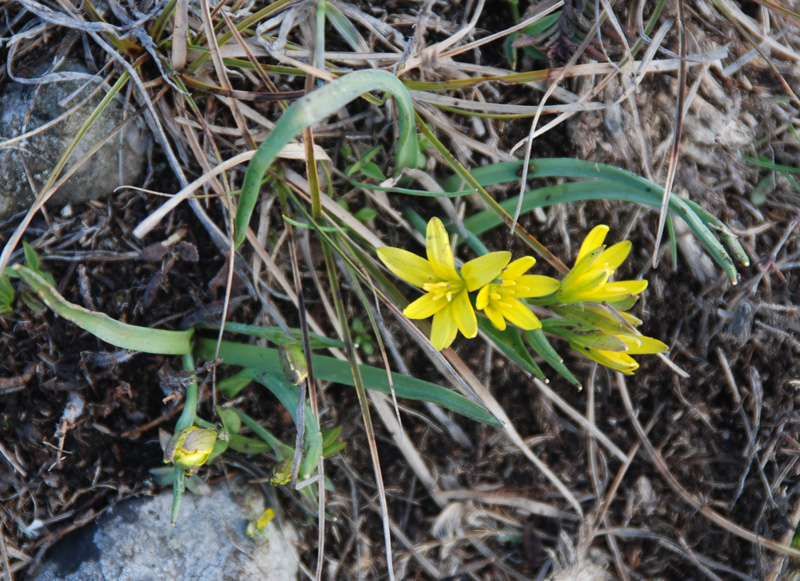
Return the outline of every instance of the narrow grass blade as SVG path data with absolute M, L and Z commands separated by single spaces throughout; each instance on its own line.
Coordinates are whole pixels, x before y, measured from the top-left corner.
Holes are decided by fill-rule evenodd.
M 532 358 L 523 343 L 518 329 L 508 326 L 505 331 L 500 331 L 488 320 L 481 317 L 478 320 L 479 328 L 488 336 L 496 347 L 525 371 L 531 375 L 536 377 L 543 381 L 548 381 L 545 375 L 541 369 Z
M 526 331 L 524 334 L 529 344 L 537 354 L 543 358 L 548 364 L 552 368 L 568 381 L 580 389 L 582 387 L 580 383 L 564 364 L 562 359 L 551 345 L 544 333 L 540 328 L 532 331 Z
M 249 375 L 251 379 L 267 388 L 287 410 L 296 424 L 299 392 L 298 387 L 289 383 L 280 371 L 273 371 L 274 368 L 260 369 L 250 368 L 243 370 L 241 374 Z M 300 467 L 300 477 L 304 480 L 310 477 L 316 469 L 322 454 L 322 436 L 318 423 L 307 403 L 303 408 L 305 443 L 304 447 L 306 452 Z M 226 359 L 220 349 L 220 357 L 224 360 Z M 212 346 L 217 345 L 213 341 Z
M 496 426 L 502 425 L 484 407 L 451 390 L 429 382 L 412 377 L 393 373 L 392 380 L 398 397 L 435 403 L 474 420 Z M 267 348 L 227 341 L 223 341 L 220 347 L 219 356 L 227 364 L 264 370 L 280 370 L 280 361 L 277 349 Z M 353 386 L 354 382 L 348 362 L 321 355 L 315 354 L 312 359 L 317 379 Z M 386 371 L 379 368 L 363 365 L 359 367 L 362 377 L 367 388 L 390 394 Z M 200 338 L 196 343 L 195 355 L 211 361 L 217 348 L 215 339 Z
M 302 343 L 303 339 L 303 334 L 301 329 L 290 329 L 292 333 L 292 337 L 287 337 L 286 332 L 279 327 L 271 327 L 238 323 L 227 322 L 224 327 L 225 332 L 236 333 L 264 339 L 278 345 L 284 345 L 294 343 Z M 342 348 L 345 346 L 343 342 L 336 339 L 332 339 L 316 333 L 309 332 L 310 345 L 312 349 L 333 348 Z M 203 324 L 201 327 L 204 328 L 217 330 L 218 327 Z
M 641 178 L 619 171 L 600 174 L 614 178 L 572 182 L 535 189 L 525 194 L 521 212 L 529 212 L 536 208 L 560 203 L 593 200 L 611 199 L 642 204 L 655 208 L 660 208 L 662 189 Z M 733 284 L 738 282 L 738 273 L 731 257 L 714 232 L 724 232 L 728 229 L 719 221 L 706 212 L 699 213 L 688 201 L 674 195 L 670 197 L 668 208 L 672 214 L 681 217 L 704 245 L 711 256 L 724 270 Z M 464 220 L 464 226 L 474 234 L 478 235 L 505 222 L 494 210 L 484 210 Z M 506 177 L 514 172 L 511 165 L 521 166 L 521 162 L 512 162 L 499 172 L 492 172 L 489 177 L 485 174 L 479 174 L 483 179 L 507 181 Z M 520 198 L 516 196 L 499 204 L 505 212 L 514 211 Z M 579 167 L 579 171 L 574 172 L 579 177 L 596 177 L 598 172 L 591 172 L 585 167 Z M 740 259 L 747 259 L 743 250 L 734 254 Z M 725 241 L 733 243 L 732 235 Z
M 373 91 L 382 91 L 394 96 L 398 111 L 398 139 L 396 173 L 405 167 L 416 167 L 419 152 L 415 129 L 415 118 L 411 98 L 402 83 L 390 73 L 379 70 L 362 70 L 347 74 L 298 100 L 285 111 L 266 140 L 262 142 L 248 166 L 243 183 L 242 191 L 236 216 L 234 242 L 237 247 L 244 241 L 248 224 L 258 198 L 262 179 L 284 145 L 305 129 L 326 118 L 360 96 Z
M 193 329 L 182 331 L 161 330 L 131 325 L 113 319 L 102 313 L 94 312 L 69 302 L 65 299 L 39 274 L 24 266 L 18 264 L 11 267 L 12 272 L 30 286 L 47 306 L 59 315 L 106 342 L 117 347 L 148 353 L 167 355 L 181 355 L 191 353 Z
M 251 429 L 252 431 L 269 445 L 275 454 L 279 462 L 293 456 L 294 450 L 272 434 L 257 422 L 256 420 L 240 410 L 235 409 L 243 424 Z M 323 448 L 325 443 L 323 439 Z

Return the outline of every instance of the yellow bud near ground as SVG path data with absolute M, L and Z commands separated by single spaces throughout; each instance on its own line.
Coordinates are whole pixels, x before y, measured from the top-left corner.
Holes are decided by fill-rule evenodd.
M 205 463 L 212 452 L 218 436 L 215 430 L 191 426 L 180 431 L 169 440 L 165 449 L 164 462 L 173 462 L 179 467 L 192 473 Z

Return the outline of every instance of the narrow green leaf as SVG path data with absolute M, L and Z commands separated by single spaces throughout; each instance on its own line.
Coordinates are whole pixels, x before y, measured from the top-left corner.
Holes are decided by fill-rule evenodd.
M 241 419 L 235 409 L 223 408 L 217 405 L 217 413 L 226 431 L 230 434 L 234 434 L 239 432 L 241 428 Z
M 191 353 L 193 329 L 182 331 L 161 330 L 131 325 L 113 319 L 102 313 L 93 312 L 72 303 L 63 298 L 56 290 L 42 275 L 24 266 L 17 264 L 11 267 L 13 272 L 29 286 L 47 306 L 59 315 L 106 342 L 118 347 L 148 353 L 167 355 L 181 355 Z
M 251 375 L 245 371 L 241 371 L 235 375 L 221 380 L 217 385 L 217 391 L 224 397 L 228 399 L 232 399 L 243 389 L 253 381 Z
M 240 418 L 243 424 L 250 428 L 254 433 L 268 444 L 276 456 L 279 462 L 293 457 L 293 448 L 287 445 L 262 426 L 254 419 L 245 413 L 237 409 L 236 411 Z M 249 372 L 253 370 L 246 370 Z
M 267 138 L 261 144 L 249 164 L 245 175 L 234 225 L 234 242 L 237 247 L 244 241 L 248 225 L 259 195 L 262 179 L 284 145 L 305 129 L 326 118 L 360 96 L 373 91 L 382 91 L 394 96 L 398 112 L 398 142 L 395 175 L 406 167 L 416 167 L 419 150 L 416 136 L 414 111 L 409 92 L 394 75 L 385 71 L 370 69 L 349 73 L 297 100 L 284 112 Z
M 250 368 L 243 370 L 240 374 L 249 374 L 252 380 L 268 388 L 290 414 L 293 420 L 297 423 L 296 414 L 299 392 L 299 388 L 288 381 L 280 370 L 280 364 L 277 350 L 268 350 L 274 352 L 275 358 L 274 364 L 261 368 Z M 322 454 L 322 438 L 318 423 L 307 403 L 304 407 L 305 435 L 305 456 L 302 462 L 300 472 L 303 479 L 310 477 L 316 469 L 319 459 Z M 235 349 L 250 347 L 262 348 L 250 345 L 234 344 L 223 341 L 222 345 L 236 345 Z M 221 347 L 219 355 L 227 364 L 241 365 L 241 363 L 227 361 Z M 243 423 L 252 428 L 245 420 L 244 415 L 240 413 Z M 216 346 L 216 341 L 211 341 L 206 347 Z M 199 357 L 205 357 L 201 353 Z M 272 443 L 268 442 L 271 448 Z
M 285 345 L 291 343 L 302 343 L 303 339 L 302 330 L 296 328 L 290 329 L 293 335 L 289 338 L 285 331 L 279 327 L 273 326 L 269 327 L 265 326 L 251 325 L 239 323 L 227 322 L 224 328 L 225 332 L 230 332 L 264 339 L 278 345 Z M 329 338 L 313 332 L 309 332 L 310 345 L 312 349 L 333 348 L 342 348 L 345 346 L 343 342 L 336 339 Z M 202 324 L 199 328 L 216 329 L 219 327 Z
M 525 371 L 543 381 L 548 381 L 541 368 L 534 361 L 521 339 L 520 330 L 512 326 L 508 326 L 505 331 L 500 331 L 487 319 L 479 316 L 478 321 L 479 327 L 492 341 L 496 347 Z
M 272 448 L 266 442 L 250 438 L 237 434 L 232 434 L 230 438 L 229 445 L 230 449 L 239 452 L 247 454 L 261 454 L 270 450 Z
M 532 349 L 541 357 L 557 372 L 568 381 L 580 389 L 581 385 L 577 379 L 564 364 L 562 359 L 550 344 L 542 329 L 537 329 L 530 331 L 525 331 L 524 335 Z
M 478 421 L 496 426 L 503 425 L 482 406 L 451 390 L 429 382 L 408 376 L 392 373 L 392 378 L 397 396 L 414 400 L 429 401 Z M 219 357 L 227 364 L 253 368 L 281 375 L 279 355 L 276 349 L 224 341 L 220 345 Z M 348 362 L 317 354 L 312 357 L 315 376 L 320 379 L 354 387 L 354 383 Z M 362 365 L 361 371 L 366 387 L 389 395 L 390 391 L 385 369 Z M 202 338 L 196 342 L 196 355 L 207 360 L 215 359 L 216 340 Z

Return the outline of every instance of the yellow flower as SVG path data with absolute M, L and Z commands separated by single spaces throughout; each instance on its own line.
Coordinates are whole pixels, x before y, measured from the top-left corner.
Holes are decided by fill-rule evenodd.
M 552 309 L 563 317 L 562 323 L 575 328 L 558 334 L 567 337 L 572 348 L 601 364 L 626 374 L 632 374 L 640 366 L 630 355 L 654 354 L 668 351 L 668 346 L 656 339 L 642 335 L 634 328 L 643 322 L 639 319 L 627 313 L 609 309 L 580 305 L 557 306 Z
M 585 337 L 578 337 L 577 332 L 570 336 L 569 343 L 572 348 L 599 363 L 628 375 L 632 375 L 640 365 L 631 355 L 653 354 L 668 351 L 668 346 L 656 339 L 633 333 L 620 333 L 602 336 L 606 349 L 599 348 L 586 344 Z
M 193 474 L 205 463 L 213 450 L 217 439 L 217 431 L 191 426 L 181 430 L 169 439 L 165 449 L 164 456 L 164 462 L 173 462 L 179 467 Z
M 561 304 L 584 302 L 614 302 L 628 299 L 642 292 L 647 286 L 647 280 L 614 281 L 608 282 L 610 278 L 632 250 L 630 241 L 623 241 L 606 249 L 603 244 L 610 227 L 600 224 L 588 234 L 581 247 L 573 268 L 561 282 L 561 286 L 556 295 Z
M 559 282 L 552 278 L 540 275 L 524 275 L 535 263 L 535 258 L 527 256 L 511 262 L 499 275 L 499 280 L 482 287 L 476 298 L 476 308 L 484 312 L 496 328 L 502 331 L 506 329 L 506 320 L 525 330 L 531 330 L 541 328 L 541 322 L 526 304 L 518 299 L 546 296 L 553 293 L 559 288 Z
M 476 290 L 493 281 L 510 260 L 511 254 L 505 251 L 489 253 L 468 262 L 462 267 L 460 275 L 456 269 L 448 235 L 441 221 L 434 217 L 428 222 L 426 234 L 426 246 L 427 260 L 403 249 L 382 246 L 377 251 L 379 257 L 386 267 L 398 277 L 426 291 L 424 295 L 407 306 L 403 312 L 409 319 L 424 319 L 433 315 L 431 342 L 437 350 L 445 349 L 452 343 L 459 330 L 466 338 L 474 338 L 477 334 L 477 320 L 468 293 Z

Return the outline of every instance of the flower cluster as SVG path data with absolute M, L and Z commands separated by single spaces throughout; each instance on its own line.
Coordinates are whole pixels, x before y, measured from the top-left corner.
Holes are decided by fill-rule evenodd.
M 431 342 L 436 349 L 441 350 L 450 346 L 459 331 L 468 339 L 477 336 L 477 320 L 469 293 L 478 291 L 475 308 L 484 311 L 496 327 L 506 329 L 506 320 L 525 329 L 540 328 L 541 324 L 531 310 L 520 299 L 550 295 L 558 288 L 558 281 L 544 276 L 523 275 L 536 261 L 529 256 L 510 263 L 511 255 L 508 251 L 491 252 L 465 263 L 460 272 L 456 269 L 448 235 L 441 221 L 434 217 L 428 222 L 426 234 L 427 260 L 403 249 L 388 247 L 378 248 L 378 256 L 387 268 L 400 278 L 425 291 L 424 295 L 407 306 L 403 312 L 409 319 L 423 319 L 433 316 Z
M 630 375 L 640 366 L 630 355 L 656 354 L 667 351 L 667 345 L 653 338 L 644 336 L 634 328 L 642 324 L 641 320 L 625 312 L 600 306 L 580 305 L 560 305 L 552 308 L 561 318 L 547 319 L 549 332 L 567 339 L 572 349 L 605 366 Z
M 645 280 L 612 281 L 612 277 L 631 251 L 631 242 L 624 241 L 607 248 L 603 245 L 609 229 L 605 224 L 595 227 L 584 240 L 572 269 L 560 282 L 547 276 L 526 274 L 536 261 L 528 255 L 513 261 L 508 251 L 491 252 L 465 263 L 460 271 L 456 268 L 447 232 L 439 218 L 432 218 L 426 227 L 426 259 L 400 248 L 382 247 L 376 251 L 384 265 L 398 277 L 426 292 L 402 311 L 409 319 L 424 319 L 432 316 L 431 343 L 439 351 L 451 345 L 459 331 L 467 338 L 476 337 L 478 328 L 475 310 L 482 311 L 498 330 L 505 331 L 508 322 L 526 331 L 543 328 L 542 323 L 524 299 L 538 299 L 536 303 L 550 308 L 558 317 L 547 319 L 544 328 L 545 332 L 566 338 L 573 349 L 602 364 L 625 373 L 632 373 L 639 365 L 630 355 L 666 352 L 667 346 L 657 340 L 641 335 L 634 327 L 641 324 L 640 320 L 624 312 L 634 304 L 638 295 L 648 286 Z

